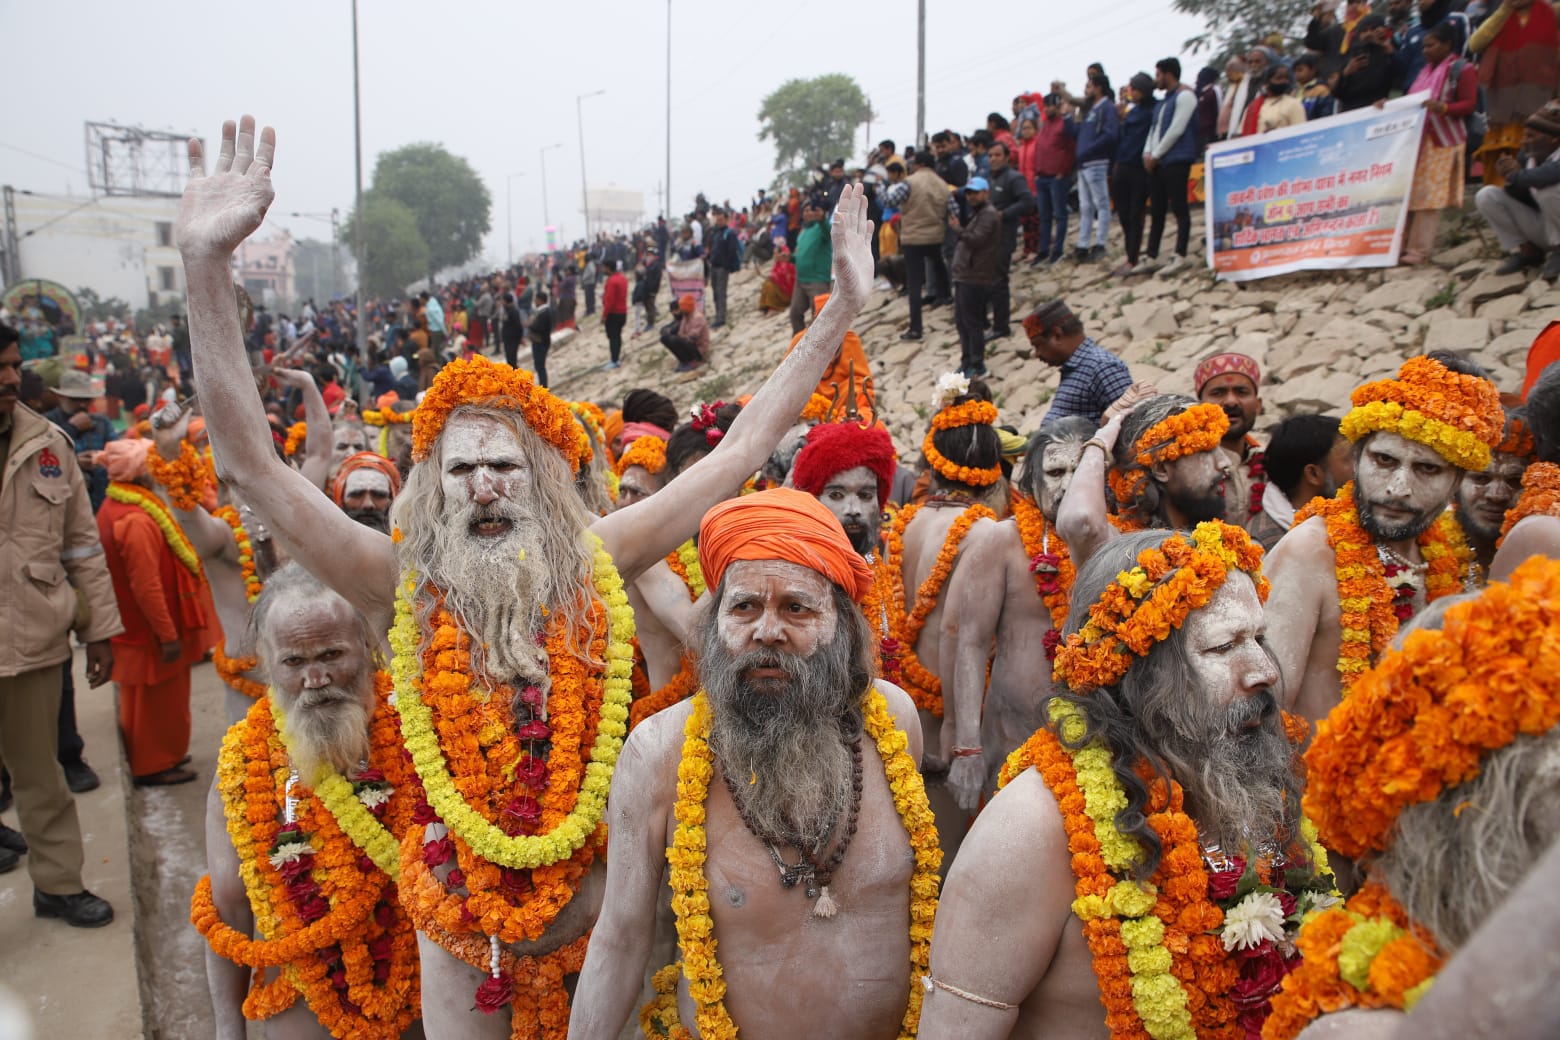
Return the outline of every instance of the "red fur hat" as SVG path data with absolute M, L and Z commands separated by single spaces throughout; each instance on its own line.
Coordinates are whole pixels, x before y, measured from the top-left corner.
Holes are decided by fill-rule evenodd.
M 839 473 L 860 466 L 868 467 L 877 476 L 879 507 L 888 501 L 890 483 L 896 470 L 896 455 L 890 434 L 880 425 L 863 428 L 860 422 L 820 423 L 809 431 L 807 441 L 795 459 L 791 475 L 793 486 L 816 496 L 820 495 L 828 481 Z

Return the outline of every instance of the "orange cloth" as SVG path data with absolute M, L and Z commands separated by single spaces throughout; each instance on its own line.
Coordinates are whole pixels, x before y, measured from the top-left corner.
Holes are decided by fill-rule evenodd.
M 344 460 L 338 469 L 330 488 L 331 497 L 338 507 L 342 505 L 348 478 L 353 471 L 364 468 L 374 469 L 384 474 L 389 479 L 390 493 L 392 498 L 399 494 L 400 484 L 399 470 L 393 462 L 374 452 L 357 452 Z
M 622 432 L 624 424 L 623 414 L 620 408 L 607 413 L 602 424 L 604 439 L 610 448 L 616 444 Z
M 831 400 L 840 399 L 842 409 L 852 363 L 854 364 L 857 410 L 864 414 L 875 415 L 875 387 L 871 374 L 871 368 L 860 337 L 853 331 L 847 330 L 839 351 L 818 382 L 814 392 Z M 794 336 L 787 350 L 787 356 L 795 348 L 805 334 L 805 330 Z M 827 296 L 819 296 L 818 300 L 827 301 Z M 818 306 L 822 310 L 822 302 Z
M 98 512 L 97 523 L 125 631 L 112 639 L 115 658 L 112 679 L 123 685 L 158 685 L 184 672 L 213 646 L 216 633 L 208 590 L 174 556 L 157 524 L 139 507 L 107 499 Z M 162 662 L 160 650 L 162 643 L 180 642 L 182 650 L 176 662 Z
M 191 674 L 188 665 L 163 682 L 147 685 L 124 683 L 119 688 L 119 723 L 132 776 L 143 777 L 174 768 L 188 751 L 191 729 Z M 116 665 L 120 649 L 116 646 Z
M 100 463 L 106 468 L 110 481 L 131 482 L 146 474 L 147 468 L 146 460 L 152 445 L 152 440 L 140 438 L 119 438 L 106 444 L 100 455 Z
M 1527 357 L 1525 381 L 1522 390 L 1522 397 L 1524 401 L 1544 369 L 1550 364 L 1560 360 L 1560 321 L 1551 321 L 1539 334 L 1530 347 Z
M 812 495 L 793 489 L 778 488 L 732 499 L 715 506 L 704 515 L 700 525 L 698 547 L 701 567 L 709 588 L 717 588 L 728 565 L 739 560 L 776 560 L 794 563 L 815 570 L 843 589 L 858 603 L 872 585 L 873 573 L 851 544 L 835 515 Z

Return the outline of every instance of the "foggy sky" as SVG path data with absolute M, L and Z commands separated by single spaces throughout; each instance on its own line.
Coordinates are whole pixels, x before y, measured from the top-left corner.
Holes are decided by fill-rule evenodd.
M 349 0 L 281 0 L 243 5 L 224 0 L 44 0 L 0 0 L 0 38 L 7 42 L 8 87 L 0 104 L 0 182 L 42 193 L 87 195 L 83 123 L 91 119 L 196 133 L 214 143 L 223 120 L 248 112 L 277 129 L 276 200 L 261 236 L 284 226 L 296 236 L 329 239 L 329 221 L 289 214 L 347 212 L 354 202 L 351 22 Z M 513 173 L 513 240 L 516 253 L 541 247 L 544 223 L 539 147 L 562 143 L 545 155 L 548 211 L 564 242 L 584 233 L 575 95 L 606 90 L 582 103 L 589 186 L 641 190 L 652 218 L 665 171 L 667 3 L 662 0 L 567 0 L 563 3 L 360 0 L 359 19 L 365 190 L 378 152 L 429 139 L 468 159 L 487 184 L 494 203 L 485 253 L 497 262 L 506 250 L 506 175 Z M 761 99 L 787 79 L 839 72 L 855 77 L 877 112 L 871 138 L 913 139 L 916 91 L 916 4 L 911 0 L 843 4 L 835 0 L 753 3 L 736 0 L 672 0 L 672 203 L 678 214 L 690 208 L 696 191 L 741 205 L 773 178 L 774 146 L 756 138 Z M 927 1 L 927 133 L 946 126 L 968 133 L 1022 90 L 1043 90 L 1056 77 L 1081 95 L 1086 63 L 1101 60 L 1116 87 L 1168 54 L 1180 54 L 1188 83 L 1200 63 L 1179 46 L 1203 26 L 1170 10 L 1168 0 L 1114 0 L 1106 4 Z M 866 152 L 864 130 L 853 157 Z

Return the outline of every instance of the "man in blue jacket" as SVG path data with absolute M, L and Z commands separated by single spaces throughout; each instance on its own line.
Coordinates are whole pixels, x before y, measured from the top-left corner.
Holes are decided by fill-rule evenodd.
M 1079 234 L 1075 256 L 1078 262 L 1095 262 L 1105 258 L 1111 211 L 1108 181 L 1110 165 L 1120 136 L 1120 118 L 1112 98 L 1109 80 L 1102 74 L 1091 74 L 1084 88 L 1088 109 L 1079 122 L 1076 149 L 1079 195 Z
M 1195 94 L 1180 82 L 1181 67 L 1178 59 L 1171 57 L 1156 62 L 1155 85 L 1165 94 L 1155 107 L 1153 120 L 1145 147 L 1143 162 L 1149 176 L 1150 226 L 1145 262 L 1136 269 L 1144 274 L 1157 269 L 1167 275 L 1184 268 L 1190 241 L 1190 215 L 1187 192 L 1190 167 L 1198 155 L 1197 134 L 1193 117 L 1196 106 Z M 1158 258 L 1168 210 L 1175 214 L 1177 226 L 1174 256 L 1161 267 Z

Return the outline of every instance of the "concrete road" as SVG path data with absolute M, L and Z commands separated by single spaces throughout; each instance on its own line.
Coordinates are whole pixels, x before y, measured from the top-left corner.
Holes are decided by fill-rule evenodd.
M 86 886 L 115 906 L 115 921 L 99 930 L 80 930 L 33 916 L 26 864 L 0 878 L 0 1034 L 7 1037 L 184 1038 L 212 1036 L 213 1024 L 204 976 L 203 942 L 188 923 L 189 897 L 204 869 L 204 807 L 225 722 L 221 685 L 209 663 L 193 669 L 191 746 L 196 782 L 172 788 L 133 788 L 122 761 L 112 686 L 89 691 L 84 680 L 84 656 L 78 651 L 75 660 L 78 726 L 86 744 L 85 757 L 104 781 L 99 789 L 76 797 L 84 837 Z M 14 808 L 2 816 L 8 826 L 18 826 Z

